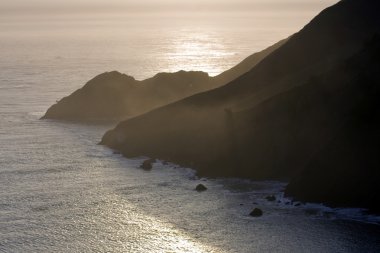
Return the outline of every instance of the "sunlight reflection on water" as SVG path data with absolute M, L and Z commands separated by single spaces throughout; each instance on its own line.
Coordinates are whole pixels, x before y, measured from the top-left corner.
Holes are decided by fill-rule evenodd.
M 214 252 L 223 252 L 222 250 L 200 244 L 193 239 L 177 229 L 171 224 L 147 215 L 136 207 L 115 196 L 113 198 L 107 195 L 107 200 L 93 210 L 94 213 L 90 215 L 88 222 L 95 224 L 100 224 L 99 228 L 91 230 L 99 229 L 100 235 L 105 233 L 108 235 L 104 238 L 101 237 L 97 238 L 96 232 L 93 241 L 95 246 L 97 240 L 105 242 L 97 246 L 103 251 L 121 252 L 150 252 L 154 253 L 165 252 L 187 252 L 191 253 Z M 87 233 L 84 229 L 83 233 Z
M 181 30 L 172 42 L 171 42 L 173 50 L 166 53 L 169 62 L 171 62 L 174 66 L 168 67 L 174 71 L 184 67 L 178 67 L 181 66 L 186 66 L 184 70 L 201 70 L 208 73 L 212 76 L 219 74 L 226 69 L 222 64 L 215 64 L 215 62 L 219 62 L 233 57 L 235 53 L 228 48 L 223 42 L 221 38 L 211 32 L 204 32 L 197 30 Z

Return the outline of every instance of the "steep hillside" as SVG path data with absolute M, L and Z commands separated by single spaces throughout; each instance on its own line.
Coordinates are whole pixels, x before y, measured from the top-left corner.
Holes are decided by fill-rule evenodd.
M 336 103 L 333 107 L 326 108 L 338 124 L 334 127 L 325 126 L 325 132 L 330 132 L 329 138 L 325 138 L 325 143 L 317 148 L 300 173 L 292 179 L 286 190 L 287 195 L 295 197 L 299 200 L 304 201 L 323 202 L 330 205 L 351 206 L 361 206 L 368 207 L 374 211 L 380 212 L 379 201 L 380 184 L 378 183 L 380 178 L 380 100 L 380 37 L 378 37 L 369 44 L 364 52 L 347 63 L 346 71 L 351 73 L 350 78 L 341 89 L 344 104 L 342 104 L 344 112 L 336 112 L 339 107 Z M 336 81 L 327 79 L 323 82 L 329 82 Z
M 114 129 L 105 134 L 101 143 L 119 150 L 127 156 L 147 155 L 172 161 L 196 168 L 201 175 L 214 176 L 235 176 L 259 179 L 289 179 L 304 170 L 320 150 L 324 149 L 353 115 L 361 100 L 367 100 L 366 85 L 361 78 L 366 75 L 376 75 L 375 69 L 366 73 L 366 69 L 359 66 L 375 65 L 373 59 L 368 57 L 367 51 L 376 52 L 373 48 L 368 48 L 368 44 L 380 30 L 380 19 L 377 12 L 380 6 L 379 2 L 371 0 L 358 1 L 352 0 L 344 0 L 322 12 L 298 33 L 291 37 L 286 43 L 263 60 L 247 73 L 222 87 L 193 96 L 121 123 Z M 362 62 L 358 65 L 348 63 L 356 61 Z
M 80 89 L 68 96 L 62 99 L 48 109 L 42 119 L 59 119 L 75 121 L 108 120 L 114 120 L 126 118 L 140 114 L 158 106 L 166 104 L 200 91 L 206 90 L 212 87 L 208 74 L 203 72 L 190 72 L 180 71 L 176 73 L 160 73 L 151 78 L 141 81 L 135 80 L 133 77 L 115 71 L 104 73 L 95 77 Z
M 43 119 L 58 119 L 74 121 L 85 121 L 100 120 L 104 121 L 126 119 L 141 114 L 191 95 L 218 87 L 227 83 L 245 73 L 252 68 L 264 58 L 283 44 L 287 40 L 283 40 L 260 52 L 253 54 L 237 65 L 215 77 L 209 77 L 207 73 L 199 72 L 190 72 L 180 71 L 176 73 L 160 73 L 151 78 L 141 81 L 137 81 L 133 77 L 114 71 L 101 74 L 88 82 L 83 88 L 79 89 L 70 95 L 62 99 L 48 109 Z

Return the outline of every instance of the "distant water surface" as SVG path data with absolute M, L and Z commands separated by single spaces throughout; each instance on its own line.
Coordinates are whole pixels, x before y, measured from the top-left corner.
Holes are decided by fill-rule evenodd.
M 209 22 L 192 25 L 167 22 L 163 25 L 155 25 L 153 21 L 138 22 L 134 20 L 109 21 L 89 20 L 78 26 L 74 23 L 34 19 L 30 22 L 10 19 L 0 23 L 0 252 L 376 252 L 380 252 L 380 218 L 361 214 L 361 210 L 347 209 L 335 210 L 316 205 L 296 206 L 280 196 L 285 184 L 277 182 L 254 182 L 230 179 L 208 180 L 195 178 L 193 171 L 159 163 L 149 173 L 138 169 L 143 158 L 126 159 L 104 147 L 96 145 L 102 135 L 111 125 L 94 126 L 37 120 L 52 103 L 78 88 L 95 75 L 108 70 L 118 70 L 142 79 L 161 71 L 203 70 L 215 75 L 239 62 L 247 56 L 297 31 L 309 17 L 303 16 L 295 18 L 285 26 L 283 20 L 290 17 L 279 16 L 277 21 L 266 17 L 253 20 L 248 26 L 236 19 L 228 20 L 222 26 Z M 248 215 L 254 207 L 262 208 L 265 216 L 253 219 Z M 210 190 L 199 194 L 193 190 L 198 183 L 204 183 Z M 280 202 L 268 202 L 265 197 L 274 193 Z M 253 22 L 275 25 L 265 29 Z

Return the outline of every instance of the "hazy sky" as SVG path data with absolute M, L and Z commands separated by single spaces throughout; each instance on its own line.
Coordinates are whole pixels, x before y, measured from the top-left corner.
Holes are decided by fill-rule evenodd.
M 258 51 L 298 31 L 323 9 L 339 1 L 337 0 L 0 0 L 0 47 L 6 43 L 12 50 L 2 50 L 13 54 L 9 58 L 14 58 L 14 54 L 19 53 L 21 58 L 35 51 L 40 52 L 38 57 L 47 61 L 64 55 L 63 59 L 87 59 L 86 65 L 90 66 L 104 59 L 112 59 L 105 62 L 88 76 L 107 69 L 125 70 L 138 78 L 147 77 L 161 71 L 173 72 L 181 69 L 206 71 L 213 75 L 229 68 L 254 52 Z M 24 50 L 13 50 L 16 40 L 20 48 Z
M 249 11 L 265 11 L 287 9 L 303 11 L 306 10 L 320 10 L 338 1 L 336 0 L 190 0 L 106 0 L 15 0 L 1 0 L 1 4 L 0 13 L 4 15 L 43 13 L 49 14 L 54 13 L 77 12 L 107 12 L 111 11 L 126 12 L 216 12 Z

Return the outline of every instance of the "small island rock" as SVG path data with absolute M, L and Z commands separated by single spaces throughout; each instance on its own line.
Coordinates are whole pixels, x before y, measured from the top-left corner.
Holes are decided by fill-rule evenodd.
M 207 186 L 206 188 L 203 184 L 198 184 L 195 189 L 195 190 L 199 192 L 206 191 L 207 190 Z
M 263 211 L 261 209 L 257 208 L 255 208 L 250 214 L 250 216 L 255 217 L 259 217 L 263 215 Z
M 141 168 L 145 170 L 151 170 L 152 168 L 152 164 L 156 162 L 156 159 L 152 159 L 154 158 L 146 160 L 140 165 L 140 169 Z

